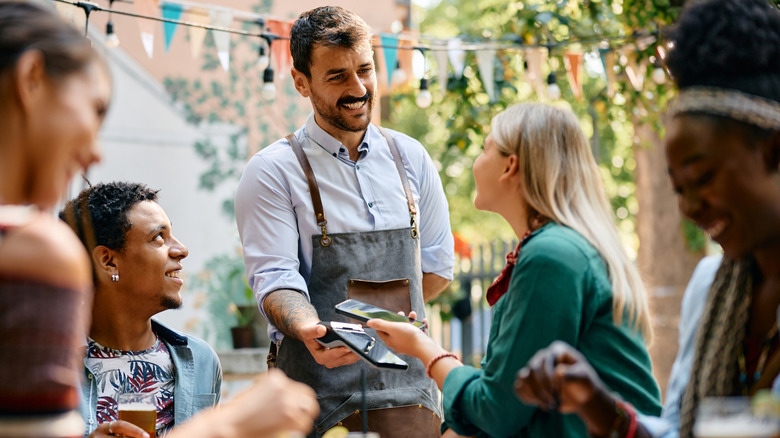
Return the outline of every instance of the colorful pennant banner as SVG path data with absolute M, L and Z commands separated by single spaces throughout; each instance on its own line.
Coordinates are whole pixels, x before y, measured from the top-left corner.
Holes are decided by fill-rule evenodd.
M 212 32 L 220 63 L 224 71 L 229 71 L 230 47 L 230 34 L 226 32 L 212 31 Z M 215 27 L 230 28 L 233 18 L 232 12 L 225 10 L 216 10 L 212 9 L 210 12 L 210 24 Z
M 398 37 L 394 34 L 380 33 L 380 39 L 384 56 L 387 79 L 388 89 L 392 88 L 392 74 L 396 67 L 398 60 L 397 55 Z
M 138 20 L 140 30 L 140 34 L 143 46 L 150 59 L 153 57 L 155 27 L 156 23 L 151 20 Z M 159 9 L 158 0 L 135 0 L 134 2 L 136 13 L 142 15 L 157 17 Z
M 485 49 L 476 51 L 478 67 L 483 84 L 491 102 L 495 102 L 497 100 L 495 88 L 495 80 L 494 76 L 496 52 L 496 49 Z
M 581 100 L 583 92 L 582 75 L 584 56 L 583 52 L 573 51 L 567 51 L 564 55 L 564 64 L 572 92 L 577 100 Z
M 173 20 L 179 20 L 183 12 L 183 8 L 181 5 L 173 3 L 163 3 L 161 6 L 163 18 Z M 165 22 L 163 24 L 165 51 L 168 52 L 174 35 L 178 25 L 177 23 Z
M 199 27 L 191 26 L 189 29 L 189 36 L 191 52 L 193 58 L 197 58 L 199 55 L 203 45 L 203 42 L 207 33 L 207 29 Z M 204 25 L 208 25 L 210 20 L 208 12 L 206 10 L 198 9 L 191 9 L 186 15 L 186 20 L 195 24 Z

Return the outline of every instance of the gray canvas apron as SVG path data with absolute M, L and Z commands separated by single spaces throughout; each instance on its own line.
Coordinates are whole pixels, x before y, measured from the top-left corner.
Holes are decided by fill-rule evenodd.
M 424 316 L 420 247 L 414 220 L 416 212 L 403 165 L 394 142 L 387 132 L 380 129 L 387 139 L 400 174 L 410 209 L 411 224 L 409 228 L 382 231 L 354 232 L 327 234 L 318 186 L 302 148 L 292 133 L 288 138 L 308 179 L 317 222 L 324 234 L 313 235 L 312 268 L 308 288 L 312 303 L 322 321 L 347 321 L 346 317 L 335 313 L 334 305 L 347 299 L 347 286 L 350 279 L 381 281 L 403 278 L 410 279 L 411 306 L 421 320 Z M 366 372 L 366 405 L 369 411 L 386 408 L 412 406 L 417 415 L 425 418 L 408 418 L 398 425 L 399 430 L 379 431 L 382 437 L 409 436 L 409 431 L 400 432 L 404 425 L 439 422 L 438 392 L 432 380 L 426 377 L 424 365 L 415 357 L 401 356 L 410 366 L 406 371 L 376 369 L 361 359 L 356 364 L 330 369 L 316 363 L 305 345 L 296 339 L 285 337 L 279 348 L 276 365 L 292 379 L 308 384 L 316 390 L 321 412 L 311 436 L 317 437 L 361 408 L 361 368 Z M 366 328 L 367 332 L 382 342 L 372 329 Z M 424 436 L 432 436 L 427 431 Z

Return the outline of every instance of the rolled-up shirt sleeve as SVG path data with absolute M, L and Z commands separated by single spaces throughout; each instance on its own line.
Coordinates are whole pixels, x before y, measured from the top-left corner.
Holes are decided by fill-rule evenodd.
M 268 319 L 263 308 L 263 301 L 268 294 L 278 289 L 290 289 L 300 291 L 308 298 L 306 281 L 299 272 L 299 236 L 294 208 L 287 179 L 270 164 L 274 154 L 281 152 L 272 150 L 265 154 L 258 154 L 251 158 L 239 182 L 235 197 L 235 206 L 236 220 L 243 247 L 248 283 L 254 294 L 261 312 Z M 282 336 L 269 320 L 269 334 L 274 341 L 280 341 Z

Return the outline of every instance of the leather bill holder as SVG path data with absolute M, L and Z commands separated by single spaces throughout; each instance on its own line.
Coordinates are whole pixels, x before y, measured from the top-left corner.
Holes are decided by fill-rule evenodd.
M 354 299 L 395 312 L 403 311 L 406 316 L 411 311 L 410 282 L 408 278 L 383 281 L 373 281 L 354 279 L 348 280 L 348 298 Z M 360 324 L 360 322 L 350 318 L 350 322 Z

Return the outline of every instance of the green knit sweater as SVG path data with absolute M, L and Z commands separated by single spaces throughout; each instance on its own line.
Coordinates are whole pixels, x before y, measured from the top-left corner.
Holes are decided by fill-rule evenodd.
M 658 415 L 661 410 L 659 389 L 652 375 L 651 362 L 641 335 L 629 327 L 625 317 L 623 325 L 614 325 L 612 314 L 612 290 L 605 264 L 597 251 L 579 234 L 570 228 L 550 223 L 530 235 L 524 243 L 512 275 L 508 292 L 496 302 L 487 350 L 480 369 L 466 366 L 454 369 L 446 378 L 443 388 L 443 405 L 446 424 L 458 434 L 497 437 L 588 437 L 584 424 L 577 416 L 545 411 L 522 403 L 515 395 L 513 385 L 518 370 L 523 367 L 536 352 L 556 340 L 562 340 L 577 348 L 588 360 L 608 387 L 645 414 Z

